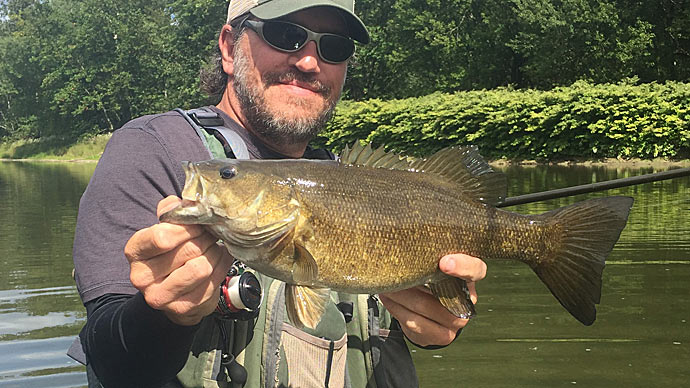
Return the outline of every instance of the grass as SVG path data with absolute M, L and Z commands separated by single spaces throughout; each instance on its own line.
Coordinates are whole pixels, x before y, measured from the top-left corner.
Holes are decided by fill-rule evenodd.
M 111 134 L 102 134 L 81 139 L 68 141 L 63 139 L 55 138 L 20 140 L 9 142 L 0 143 L 0 159 L 20 159 L 43 160 L 61 160 L 65 161 L 74 160 L 98 160 L 102 153 L 108 140 L 110 139 Z

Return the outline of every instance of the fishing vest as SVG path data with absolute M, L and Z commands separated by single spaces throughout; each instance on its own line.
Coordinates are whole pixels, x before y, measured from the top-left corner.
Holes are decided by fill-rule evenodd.
M 177 377 L 183 387 L 208 388 L 230 387 L 263 388 L 287 387 L 376 388 L 418 387 L 417 375 L 400 326 L 374 295 L 357 295 L 333 292 L 322 319 L 315 329 L 296 329 L 287 319 L 283 282 L 255 273 L 262 285 L 264 295 L 258 316 L 250 320 L 236 320 L 222 319 L 215 313 L 204 318 L 194 339 L 187 362 Z M 223 118 L 207 107 L 188 111 L 176 110 L 187 119 L 214 158 L 226 158 L 249 159 L 247 146 L 238 133 L 224 125 Z M 243 386 L 230 378 L 223 355 L 224 351 L 246 370 L 246 382 Z

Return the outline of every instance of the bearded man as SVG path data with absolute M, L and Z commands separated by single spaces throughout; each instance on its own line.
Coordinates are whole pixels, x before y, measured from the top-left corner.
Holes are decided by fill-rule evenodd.
M 254 159 L 299 158 L 329 159 L 333 154 L 308 147 L 308 142 L 324 128 L 339 100 L 355 42 L 368 43 L 368 31 L 354 12 L 354 0 L 231 0 L 226 23 L 219 34 L 216 68 L 201 75 L 207 93 L 221 97 L 217 105 L 186 112 L 178 110 L 134 119 L 114 133 L 81 200 L 74 245 L 75 279 L 87 312 L 87 322 L 70 354 L 86 363 L 89 387 L 288 387 L 400 387 L 417 386 L 417 379 L 404 338 L 423 348 L 449 345 L 468 321 L 454 316 L 424 289 L 416 288 L 378 296 L 335 294 L 316 329 L 296 329 L 285 315 L 281 282 L 256 273 L 265 294 L 253 312 L 218 312 L 225 304 L 222 289 L 238 265 L 214 237 L 197 225 L 178 225 L 158 222 L 158 215 L 176 206 L 186 178 L 180 162 L 205 160 L 214 157 L 248 157 Z M 440 260 L 441 271 L 468 281 L 475 302 L 474 282 L 485 277 L 486 266 L 480 259 L 454 253 Z

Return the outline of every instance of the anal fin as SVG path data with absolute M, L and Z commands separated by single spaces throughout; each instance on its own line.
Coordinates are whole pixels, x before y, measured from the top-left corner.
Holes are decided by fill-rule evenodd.
M 432 283 L 428 284 L 434 296 L 438 298 L 441 304 L 457 317 L 468 319 L 476 315 L 474 305 L 471 300 L 469 290 L 466 281 L 462 279 L 451 277 L 436 283 Z
M 320 321 L 330 297 L 330 289 L 326 288 L 316 288 L 287 284 L 285 290 L 285 298 L 288 317 L 295 327 L 300 328 L 307 327 L 314 330 Z

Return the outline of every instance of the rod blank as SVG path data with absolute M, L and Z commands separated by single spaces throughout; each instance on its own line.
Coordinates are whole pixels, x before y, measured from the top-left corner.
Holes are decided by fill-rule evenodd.
M 690 176 L 690 168 L 679 168 L 661 172 L 642 175 L 633 177 L 623 178 L 589 184 L 581 185 L 535 193 L 506 198 L 503 202 L 499 203 L 496 207 L 505 207 L 535 202 L 587 193 L 602 191 L 617 188 L 652 182 L 670 179 L 687 176 Z

